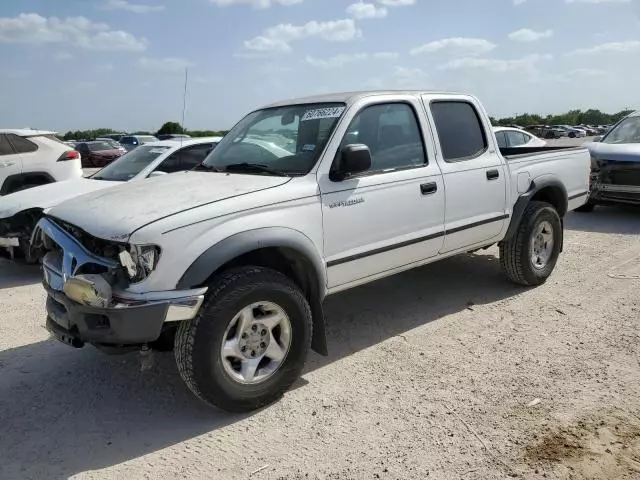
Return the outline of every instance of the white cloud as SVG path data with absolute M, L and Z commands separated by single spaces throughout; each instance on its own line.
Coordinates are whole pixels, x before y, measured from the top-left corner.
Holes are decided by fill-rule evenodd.
M 503 73 L 513 71 L 530 71 L 534 69 L 535 64 L 542 60 L 549 60 L 554 57 L 549 54 L 535 54 L 514 60 L 509 60 L 486 58 L 473 58 L 469 57 L 456 59 L 450 61 L 438 67 L 439 70 L 484 70 L 492 72 Z
M 568 55 L 574 54 L 581 55 L 595 55 L 605 53 L 622 53 L 635 52 L 640 50 L 640 41 L 625 41 L 623 42 L 613 42 L 605 43 L 589 48 L 575 50 Z
M 554 35 L 552 30 L 547 30 L 538 32 L 530 29 L 525 28 L 513 32 L 508 35 L 509 39 L 520 42 L 533 42 L 544 39 L 550 38 Z
M 489 52 L 495 49 L 496 45 L 484 39 L 474 38 L 466 38 L 454 37 L 431 42 L 415 48 L 409 52 L 413 55 L 425 53 L 434 53 L 443 51 L 460 56 L 474 56 Z
M 257 8 L 269 8 L 273 4 L 278 4 L 284 6 L 288 6 L 300 3 L 305 0 L 209 0 L 214 4 L 218 6 L 226 6 L 242 4 L 248 4 L 253 6 Z
M 361 35 L 361 31 L 355 27 L 355 22 L 351 19 L 342 19 L 344 20 L 329 21 L 323 22 L 311 21 L 301 26 L 297 26 L 290 24 L 281 24 L 267 29 L 264 34 L 244 42 L 245 49 L 261 52 L 287 52 L 291 50 L 291 42 L 307 38 L 316 37 L 329 41 L 342 42 L 353 40 Z
M 631 0 L 565 0 L 565 3 L 581 3 L 596 4 L 617 3 L 631 3 Z
M 387 16 L 388 10 L 384 7 L 379 7 L 374 4 L 370 3 L 359 2 L 349 5 L 346 10 L 347 14 L 357 19 L 364 19 L 383 18 Z
M 424 89 L 429 88 L 429 84 L 428 80 L 429 76 L 426 72 L 418 68 L 409 68 L 400 66 L 396 66 L 393 71 L 392 76 L 392 82 L 396 87 L 408 89 Z
M 172 57 L 157 59 L 159 58 L 152 58 L 144 57 L 138 60 L 138 66 L 147 69 L 169 72 L 183 72 L 185 69 L 194 65 L 193 63 L 185 59 Z
M 67 52 L 62 51 L 57 53 L 56 53 L 53 58 L 57 61 L 66 61 L 71 60 L 74 58 L 71 54 Z
M 104 9 L 109 10 L 122 10 L 140 14 L 156 12 L 165 10 L 165 6 L 161 5 L 155 5 L 137 4 L 131 3 L 126 0 L 107 0 L 103 7 Z
M 11 18 L 5 17 L 0 19 L 0 43 L 16 43 L 37 45 L 48 44 L 67 44 L 82 48 L 93 50 L 130 51 L 142 51 L 146 49 L 147 41 L 143 38 L 137 38 L 126 32 L 119 30 L 111 30 L 106 24 L 93 22 L 83 17 L 71 17 L 64 19 L 53 17 L 46 18 L 34 13 L 28 14 L 22 14 Z
M 525 0 L 513 0 L 513 4 L 516 6 L 523 4 L 527 1 Z
M 607 72 L 603 70 L 586 68 L 580 68 L 571 70 L 567 74 L 571 76 L 580 78 L 589 77 L 599 77 L 606 76 Z
M 369 59 L 384 60 L 394 60 L 398 58 L 398 54 L 394 52 L 378 52 L 371 54 L 365 53 L 345 54 L 341 54 L 325 59 L 319 59 L 314 57 L 308 56 L 305 59 L 307 63 L 315 67 L 322 68 L 339 68 L 351 63 Z
M 392 7 L 401 6 L 408 6 L 416 4 L 416 0 L 378 0 L 380 4 Z

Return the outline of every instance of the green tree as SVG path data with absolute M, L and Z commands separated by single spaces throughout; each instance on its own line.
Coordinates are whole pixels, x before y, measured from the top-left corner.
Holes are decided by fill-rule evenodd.
M 162 126 L 157 133 L 158 135 L 167 134 L 184 134 L 185 130 L 179 123 L 175 122 L 165 122 Z

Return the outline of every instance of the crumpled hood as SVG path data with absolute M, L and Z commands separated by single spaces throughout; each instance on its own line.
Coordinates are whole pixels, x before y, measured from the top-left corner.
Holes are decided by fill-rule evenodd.
M 624 144 L 612 144 L 596 142 L 586 145 L 592 156 L 600 160 L 607 160 L 627 162 L 640 162 L 640 143 Z
M 101 191 L 86 194 L 63 203 L 51 209 L 48 214 L 71 224 L 98 238 L 117 241 L 126 241 L 133 232 L 146 225 L 175 214 L 198 207 L 285 184 L 291 178 L 256 175 L 228 174 L 221 173 L 189 171 L 154 177 L 138 182 L 129 182 Z
M 101 181 L 84 178 L 78 178 L 72 180 L 62 181 L 28 189 L 0 197 L 0 219 L 8 218 L 22 211 L 34 208 L 40 208 L 45 210 L 77 196 L 117 185 L 122 182 Z

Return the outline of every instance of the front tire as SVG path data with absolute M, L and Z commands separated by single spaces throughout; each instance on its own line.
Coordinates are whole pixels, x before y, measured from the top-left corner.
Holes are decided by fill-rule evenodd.
M 193 320 L 181 323 L 176 333 L 175 355 L 180 375 L 192 392 L 205 402 L 225 410 L 235 412 L 251 411 L 274 402 L 297 380 L 304 365 L 311 342 L 312 318 L 308 302 L 298 287 L 287 277 L 276 271 L 260 267 L 242 267 L 227 271 L 212 280 L 202 309 Z
M 500 244 L 500 261 L 503 269 L 510 280 L 521 285 L 532 286 L 543 284 L 552 273 L 559 255 L 563 237 L 562 226 L 558 213 L 553 206 L 545 202 L 532 201 L 526 208 L 517 231 L 511 239 Z

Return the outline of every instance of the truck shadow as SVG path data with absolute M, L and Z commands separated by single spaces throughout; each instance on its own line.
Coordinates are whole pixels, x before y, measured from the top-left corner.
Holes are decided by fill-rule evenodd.
M 13 262 L 7 259 L 0 257 L 0 290 L 5 289 L 29 285 L 35 284 L 41 282 L 42 278 L 42 274 L 40 266 L 23 264 L 18 262 Z
M 142 373 L 137 355 L 105 356 L 90 347 L 75 351 L 52 340 L 48 340 L 0 352 L 0 423 L 3 427 L 0 445 L 4 460 L 0 465 L 0 478 L 67 478 L 78 473 L 112 466 L 174 445 L 197 436 L 205 435 L 214 441 L 219 434 L 217 430 L 250 416 L 224 413 L 201 404 L 186 388 L 179 377 L 172 354 L 155 354 L 155 366 Z M 475 305 L 488 304 L 520 293 L 524 290 L 509 284 L 502 275 L 497 258 L 492 255 L 480 254 L 460 256 L 411 271 L 331 297 L 325 304 L 330 356 L 310 355 L 305 372 L 309 372 L 394 336 L 411 334 L 412 329 Z M 304 388 L 305 381 L 300 381 L 295 387 Z
M 629 206 L 597 206 L 593 212 L 587 213 L 571 212 L 566 215 L 565 220 L 565 228 L 568 230 L 599 233 L 612 234 L 640 235 L 640 208 Z

